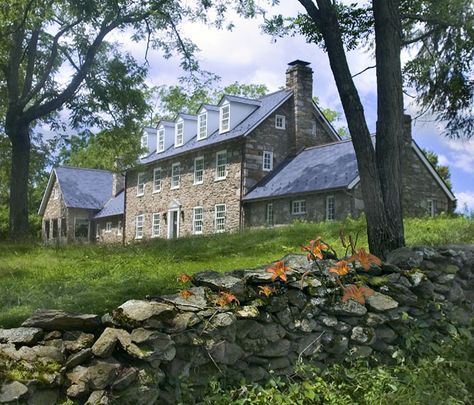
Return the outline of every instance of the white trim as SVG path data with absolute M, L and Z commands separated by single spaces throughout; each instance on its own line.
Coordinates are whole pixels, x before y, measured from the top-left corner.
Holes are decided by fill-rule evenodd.
M 196 185 L 203 184 L 204 174 L 204 156 L 199 156 L 194 159 L 194 164 L 193 181 L 193 185 Z M 202 180 L 196 181 L 196 163 L 198 160 L 202 160 L 201 179 Z
M 172 218 L 172 213 L 175 212 L 177 213 L 177 226 L 175 238 L 179 238 L 180 228 L 180 215 L 181 209 L 179 208 L 173 208 L 168 210 L 168 216 L 167 220 L 168 224 L 167 229 L 167 239 L 171 239 L 171 233 L 173 225 Z
M 161 214 L 159 213 L 152 213 L 152 220 L 151 233 L 151 237 L 154 238 L 159 237 L 161 232 Z M 155 233 L 155 225 L 157 226 L 158 230 L 159 231 Z M 157 224 L 155 224 L 155 221 L 157 217 L 158 219 Z
M 198 115 L 197 126 L 197 140 L 202 140 L 207 138 L 208 119 L 208 115 L 206 109 L 205 112 L 201 113 Z M 203 127 L 204 131 L 204 135 L 202 137 L 201 134 L 201 123 L 202 117 L 205 117 L 205 124 Z
M 111 233 L 112 231 L 112 223 L 111 221 L 107 221 L 106 224 L 105 229 L 105 233 Z
M 181 182 L 181 166 L 180 162 L 177 162 L 172 164 L 171 173 L 171 184 L 170 188 L 171 190 L 178 189 L 180 188 Z M 178 179 L 178 183 L 177 185 L 173 185 L 173 180 L 174 182 L 173 176 L 174 178 L 173 171 L 175 167 L 177 167 L 179 168 Z
M 118 220 L 117 228 L 117 232 L 116 234 L 117 236 L 121 236 L 123 235 L 122 228 L 122 220 Z
M 145 216 L 144 214 L 140 214 L 135 216 L 135 239 L 138 240 L 142 239 L 143 238 L 144 230 Z M 138 231 L 138 223 L 139 217 L 141 220 L 141 233 L 139 236 Z
M 286 116 L 280 114 L 276 114 L 275 117 L 275 127 L 276 129 L 280 129 L 285 130 L 286 128 Z M 281 119 L 282 123 L 282 124 L 280 127 L 278 124 L 278 120 Z
M 163 152 L 165 148 L 165 140 L 166 132 L 164 126 L 162 126 L 158 129 L 157 136 L 157 152 Z M 160 148 L 160 137 L 162 134 L 162 148 Z
M 262 160 L 262 170 L 268 172 L 273 170 L 273 152 L 271 151 L 263 151 Z M 270 156 L 270 167 L 268 168 L 265 167 L 265 160 L 266 154 L 269 154 Z
M 306 199 L 302 199 L 298 200 L 295 200 L 291 201 L 291 214 L 294 215 L 305 215 L 307 212 Z M 295 204 L 297 204 L 298 202 L 299 208 L 297 212 L 295 212 Z M 304 204 L 304 212 L 301 208 L 303 202 Z
M 350 184 L 346 187 L 350 190 L 354 188 L 359 182 L 360 180 L 360 176 L 358 175 L 349 183 Z
M 222 150 L 217 152 L 216 153 L 216 158 L 215 163 L 216 161 L 215 172 L 215 179 L 216 181 L 223 180 L 227 178 L 228 163 L 227 154 L 227 150 Z M 224 176 L 219 176 L 218 170 L 219 164 L 218 165 L 219 155 L 225 155 L 225 163 Z
M 426 157 L 418 146 L 415 141 L 412 141 L 411 145 L 413 149 L 418 156 L 424 164 L 443 190 L 448 196 L 453 202 L 456 198 L 446 185 L 440 176 L 430 163 Z
M 157 167 L 159 168 L 154 168 L 153 173 L 153 193 L 156 193 L 161 192 L 162 180 L 161 171 L 161 167 Z M 156 184 L 156 173 L 158 172 L 160 173 L 159 186 L 157 189 Z
M 335 220 L 336 215 L 335 214 L 335 196 L 333 195 L 328 195 L 326 196 L 325 215 L 325 219 L 326 221 Z M 330 216 L 329 205 L 330 200 L 332 200 L 332 211 Z M 330 217 L 331 215 L 331 219 Z
M 52 191 L 52 187 L 54 186 L 54 183 L 57 179 L 56 170 L 55 168 L 51 171 L 50 175 L 46 189 L 43 195 L 43 197 L 38 211 L 38 215 L 43 216 L 50 196 Z M 58 185 L 59 188 L 59 181 L 57 181 Z
M 219 115 L 219 133 L 224 133 L 229 131 L 230 129 L 230 120 L 231 116 L 230 111 L 230 104 L 231 103 L 227 102 L 220 106 Z M 222 124 L 223 120 L 223 112 L 224 108 L 228 108 L 228 116 L 226 120 L 227 122 L 227 126 L 224 128 Z
M 204 223 L 204 210 L 202 206 L 195 206 L 197 207 L 193 207 L 192 227 L 192 232 L 194 235 L 198 235 L 203 233 Z M 196 210 L 200 210 L 199 209 L 201 210 L 201 220 L 200 218 L 201 225 L 201 229 L 200 231 L 196 231 L 196 226 L 195 228 L 196 222 Z
M 216 204 L 214 207 L 214 232 L 217 233 L 222 233 L 226 231 L 226 221 L 227 211 L 226 204 Z M 218 220 L 217 213 L 218 215 L 217 207 L 222 207 L 223 205 L 224 209 L 224 210 L 219 213 L 224 213 L 223 222 L 223 229 L 217 229 L 217 218 Z
M 180 119 L 176 122 L 175 127 L 175 148 L 183 145 L 184 141 L 184 120 L 182 119 Z M 181 141 L 182 142 L 178 143 L 178 127 L 181 126 Z
M 145 191 L 145 184 L 146 186 L 145 177 L 145 172 L 141 172 L 137 173 L 137 178 L 136 195 L 137 197 L 142 196 L 144 195 Z M 143 188 L 141 192 L 139 190 L 140 183 L 141 185 L 142 183 Z M 141 183 L 140 182 L 140 176 L 143 176 L 143 182 Z
M 265 222 L 267 226 L 272 227 L 274 224 L 274 219 L 273 202 L 270 202 L 266 204 L 265 213 Z

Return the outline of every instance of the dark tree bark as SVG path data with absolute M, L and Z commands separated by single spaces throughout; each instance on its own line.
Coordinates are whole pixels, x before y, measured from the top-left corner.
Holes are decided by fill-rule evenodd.
M 377 95 L 377 129 L 376 156 L 389 228 L 392 239 L 387 242 L 386 249 L 391 250 L 404 245 L 404 235 L 402 205 L 401 157 L 403 148 L 403 101 L 401 63 L 400 59 L 401 43 L 401 27 L 399 11 L 400 0 L 373 0 L 373 8 L 375 24 L 376 53 Z
M 311 0 L 299 0 L 321 32 L 328 55 L 331 68 L 333 73 L 349 128 L 357 159 L 366 216 L 369 247 L 372 253 L 382 258 L 392 249 L 403 246 L 403 225 L 401 218 L 389 219 L 389 215 L 395 213 L 396 209 L 387 212 L 385 203 L 386 199 L 393 198 L 393 189 L 388 196 L 384 197 L 384 189 L 390 187 L 393 181 L 382 181 L 382 177 L 390 174 L 390 169 L 399 170 L 399 145 L 396 146 L 397 154 L 390 164 L 378 164 L 378 160 L 366 122 L 363 107 L 356 88 L 348 65 L 337 15 L 334 5 L 330 0 L 316 0 L 317 5 Z M 402 238 L 396 230 L 396 226 L 392 223 L 401 224 Z M 384 123 L 391 122 L 388 117 L 384 117 Z M 387 140 L 384 147 L 391 147 Z M 400 207 L 398 203 L 394 203 L 394 207 Z M 400 113 L 400 129 L 401 127 L 401 111 Z M 400 200 L 399 193 L 396 198 Z M 398 162 L 396 167 L 393 162 Z M 395 128 L 390 134 L 394 134 Z M 401 210 L 397 213 L 401 216 Z

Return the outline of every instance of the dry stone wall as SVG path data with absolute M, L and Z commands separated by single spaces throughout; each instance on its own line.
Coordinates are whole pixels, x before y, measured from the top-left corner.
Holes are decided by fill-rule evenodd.
M 275 375 L 290 375 L 299 360 L 319 365 L 371 356 L 389 362 L 406 332 L 413 326 L 436 328 L 438 319 L 445 316 L 454 324 L 468 325 L 472 322 L 474 293 L 474 246 L 452 246 L 436 250 L 424 247 L 399 249 L 391 254 L 383 265 L 362 274 L 375 293 L 367 298 L 364 305 L 352 300 L 342 302 L 340 290 L 327 269 L 334 263 L 330 260 L 322 261 L 317 265 L 307 261 L 305 256 L 290 255 L 284 258 L 290 269 L 287 282 L 273 282 L 265 268 L 220 273 L 209 271 L 195 274 L 188 299 L 179 294 L 126 302 L 111 313 L 103 316 L 70 314 L 59 311 L 39 310 L 19 328 L 0 330 L 0 404 L 56 404 L 68 399 L 80 404 L 164 404 L 177 402 L 181 384 L 195 390 L 197 399 L 201 389 L 214 377 L 229 380 L 265 381 L 272 370 Z M 222 306 L 215 304 L 222 292 L 232 293 L 240 302 Z M 272 286 L 276 290 L 269 298 L 260 293 L 264 286 Z

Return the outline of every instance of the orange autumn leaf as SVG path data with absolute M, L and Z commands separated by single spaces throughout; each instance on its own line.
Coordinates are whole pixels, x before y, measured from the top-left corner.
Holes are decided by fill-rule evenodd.
M 190 297 L 194 295 L 195 294 L 188 290 L 180 290 L 180 296 L 185 299 L 187 300 Z
M 275 288 L 268 286 L 258 286 L 258 287 L 261 291 L 258 293 L 264 295 L 267 297 L 268 297 L 274 293 L 275 293 Z
M 366 252 L 364 248 L 360 248 L 349 260 L 351 262 L 358 261 L 363 268 L 367 271 L 370 269 L 371 264 L 375 264 L 375 265 L 379 266 L 383 263 L 382 262 L 379 258 L 374 255 L 370 253 Z
M 334 267 L 331 267 L 328 272 L 335 273 L 339 276 L 343 276 L 347 274 L 349 271 L 349 262 L 347 261 L 342 260 L 338 262 L 337 262 Z
M 216 302 L 219 306 L 223 306 L 233 303 L 231 302 L 235 302 L 238 305 L 240 305 L 240 302 L 233 294 L 225 292 L 220 292 L 219 295 L 218 300 L 217 298 Z
M 285 265 L 286 264 L 282 261 L 277 261 L 270 267 L 266 269 L 267 272 L 272 273 L 272 281 L 274 281 L 278 278 L 286 283 L 287 279 L 286 273 L 289 269 L 289 267 Z
M 184 284 L 192 280 L 192 276 L 191 276 L 187 274 L 183 273 L 177 279 L 179 282 Z
M 365 298 L 374 294 L 374 291 L 368 287 L 362 286 L 360 287 L 356 285 L 348 285 L 343 288 L 344 294 L 341 301 L 345 302 L 352 299 L 363 305 L 365 304 Z
M 311 240 L 309 245 L 307 246 L 303 246 L 301 247 L 302 251 L 308 251 L 307 257 L 308 261 L 313 260 L 317 258 L 321 260 L 322 260 L 324 256 L 323 257 L 324 251 L 325 251 L 329 249 L 328 245 L 322 242 L 320 237 L 319 237 L 314 240 Z

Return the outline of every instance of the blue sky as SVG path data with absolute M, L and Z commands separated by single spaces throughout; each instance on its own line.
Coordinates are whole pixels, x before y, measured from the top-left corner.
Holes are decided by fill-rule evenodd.
M 194 41 L 200 49 L 198 57 L 202 68 L 220 76 L 222 85 L 234 82 L 264 84 L 272 91 L 284 86 L 287 63 L 295 59 L 300 59 L 310 62 L 314 72 L 313 92 L 319 99 L 322 107 L 327 107 L 342 112 L 342 108 L 326 54 L 317 46 L 305 43 L 304 38 L 297 36 L 274 40 L 270 36 L 262 34 L 260 28 L 261 20 L 244 20 L 235 16 L 231 18 L 236 27 L 231 31 L 219 30 L 195 23 L 184 23 L 181 27 L 183 34 Z M 458 207 L 462 209 L 465 203 L 474 211 L 474 139 L 470 141 L 450 140 L 442 135 L 442 126 L 429 116 L 425 115 L 414 121 L 413 136 L 419 145 L 437 153 L 442 164 L 446 164 L 451 168 L 453 188 L 458 200 Z M 155 86 L 176 84 L 183 73 L 179 66 L 179 58 L 175 56 L 165 60 L 158 51 L 151 51 L 148 56 L 150 70 L 149 83 Z M 376 94 L 375 69 L 371 69 L 354 78 L 363 103 L 370 131 L 375 131 L 376 115 Z M 375 64 L 371 51 L 355 51 L 348 54 L 350 67 L 353 74 Z M 136 57 L 143 60 L 144 56 L 144 46 L 131 41 L 126 33 L 114 33 L 111 38 L 119 43 Z M 295 15 L 301 9 L 297 1 L 290 2 L 286 1 L 275 10 L 285 15 Z M 409 97 L 405 97 L 405 111 L 413 116 L 417 116 L 418 109 Z M 404 52 L 401 60 L 405 60 L 410 56 Z

